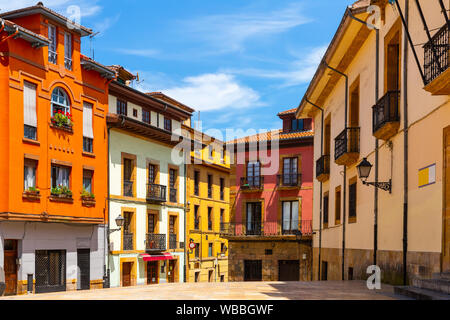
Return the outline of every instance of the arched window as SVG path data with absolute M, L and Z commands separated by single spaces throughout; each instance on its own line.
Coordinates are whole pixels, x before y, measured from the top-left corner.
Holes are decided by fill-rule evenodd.
M 52 115 L 54 115 L 60 111 L 64 113 L 65 115 L 68 111 L 70 114 L 70 101 L 66 93 L 63 89 L 58 87 L 57 89 L 56 87 L 52 93 L 51 103 L 52 105 Z

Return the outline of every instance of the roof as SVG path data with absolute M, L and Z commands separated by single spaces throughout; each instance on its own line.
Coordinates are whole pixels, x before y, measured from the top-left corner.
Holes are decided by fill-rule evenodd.
M 4 28 L 5 31 L 11 35 L 14 35 L 13 38 L 21 38 L 31 43 L 34 48 L 39 48 L 47 45 L 51 42 L 47 38 L 41 35 L 35 33 L 18 25 L 11 21 L 0 18 L 0 29 Z
M 77 31 L 82 36 L 92 35 L 92 29 L 87 28 L 75 22 L 70 20 L 66 17 L 44 6 L 42 2 L 38 2 L 35 6 L 31 6 L 7 12 L 1 13 L 0 17 L 6 19 L 13 19 L 22 17 L 36 14 L 40 14 L 61 24 L 66 25 L 72 30 Z
M 278 112 L 278 116 L 286 115 L 295 113 L 297 109 L 298 108 L 292 108 L 294 109 L 285 110 L 287 111 L 283 111 L 279 113 Z
M 227 142 L 227 144 L 238 144 L 255 142 L 268 141 L 272 141 L 276 140 L 283 141 L 306 138 L 314 137 L 314 131 L 295 132 L 283 133 L 281 129 L 270 131 L 237 139 Z
M 133 74 L 122 66 L 118 65 L 112 65 L 107 67 L 112 70 L 117 74 L 119 78 L 122 78 L 126 80 L 134 80 L 138 77 L 137 76 Z
M 195 110 L 180 102 L 168 96 L 161 92 L 150 92 L 145 94 L 147 94 L 147 95 L 157 99 L 173 105 L 186 111 L 190 113 L 193 113 Z
M 101 76 L 110 80 L 115 78 L 115 72 L 113 71 L 109 68 L 97 62 L 90 58 L 83 55 L 81 55 L 81 64 L 85 70 L 93 70 L 98 72 L 102 75 Z

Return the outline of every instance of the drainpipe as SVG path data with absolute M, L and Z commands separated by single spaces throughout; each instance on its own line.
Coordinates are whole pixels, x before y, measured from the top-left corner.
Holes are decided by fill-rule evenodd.
M 377 103 L 379 99 L 379 48 L 380 44 L 379 29 L 374 25 L 368 23 L 360 19 L 355 17 L 350 10 L 349 13 L 350 18 L 365 25 L 370 29 L 374 29 L 376 32 L 376 60 L 375 83 L 375 103 Z M 377 265 L 378 236 L 378 188 L 374 188 L 374 244 L 373 261 L 373 265 Z M 377 184 L 379 177 L 379 141 L 377 138 L 375 141 L 375 181 Z
M 321 257 L 322 235 L 322 224 L 323 206 L 322 201 L 323 203 L 323 182 L 320 182 L 320 211 L 319 218 L 320 216 L 319 223 L 319 245 L 318 266 L 318 279 L 320 282 L 321 278 L 320 276 L 321 268 Z M 324 109 L 311 102 L 306 98 L 305 97 L 305 101 L 321 111 L 321 158 L 323 155 L 323 145 L 324 125 Z
M 346 218 L 346 209 L 347 177 L 347 169 L 344 164 L 343 179 L 343 218 L 342 253 L 342 280 L 345 281 L 345 248 L 346 242 L 345 244 Z M 334 68 L 329 66 L 325 61 L 324 63 L 326 67 L 339 74 L 345 78 L 345 129 L 347 129 L 348 121 L 348 87 L 349 89 L 348 80 L 348 75 L 345 74 Z
M 107 130 L 107 166 L 107 201 L 108 219 L 105 230 L 107 245 L 107 251 L 105 254 L 106 258 L 106 262 L 104 278 L 104 288 L 109 288 L 110 286 L 110 264 L 109 260 L 110 244 L 110 235 L 109 231 L 110 217 L 110 163 L 109 159 L 110 155 L 110 127 L 108 127 Z
M 187 252 L 186 245 L 188 240 L 186 231 L 187 227 L 187 219 L 186 215 L 188 210 L 186 209 L 187 191 L 187 165 L 185 160 L 184 167 L 184 236 L 185 240 L 184 247 L 184 273 L 183 282 L 186 282 L 187 278 Z M 186 159 L 187 155 L 185 158 Z

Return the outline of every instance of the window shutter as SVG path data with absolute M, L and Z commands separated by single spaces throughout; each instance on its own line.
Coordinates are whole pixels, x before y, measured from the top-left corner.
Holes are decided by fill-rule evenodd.
M 93 131 L 92 110 L 93 109 L 91 104 L 85 102 L 83 105 L 83 136 L 87 138 L 93 139 L 94 138 Z
M 24 81 L 24 124 L 30 126 L 37 128 L 36 102 L 36 86 L 30 83 Z

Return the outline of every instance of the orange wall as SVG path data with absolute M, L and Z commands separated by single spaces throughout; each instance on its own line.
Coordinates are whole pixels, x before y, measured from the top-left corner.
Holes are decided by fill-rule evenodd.
M 22 213 L 38 215 L 45 211 L 51 217 L 52 215 L 69 217 L 81 222 L 86 222 L 82 218 L 96 218 L 103 219 L 108 216 L 106 210 L 107 182 L 107 148 L 106 115 L 108 111 L 108 81 L 94 71 L 86 71 L 80 67 L 80 36 L 76 33 L 72 33 L 73 41 L 73 71 L 67 71 L 64 66 L 64 33 L 60 33 L 68 30 L 64 26 L 53 23 L 57 27 L 58 43 L 58 65 L 48 63 L 48 48 L 35 49 L 27 42 L 21 39 L 10 39 L 0 45 L 0 105 L 2 109 L 2 117 L 0 117 L 0 151 L 2 155 L 0 159 L 0 212 Z M 73 193 L 74 202 L 71 204 L 49 201 L 51 182 L 51 159 L 73 163 L 69 185 Z M 73 134 L 50 128 L 51 108 L 51 92 L 58 86 L 65 89 L 71 101 L 71 111 L 74 121 Z M 23 88 L 24 80 L 37 85 L 37 116 L 38 122 L 37 135 L 38 145 L 23 142 Z M 23 185 L 23 166 L 25 153 L 39 156 L 37 175 L 37 186 L 41 192 L 40 202 L 29 202 L 22 199 Z M 93 103 L 94 157 L 83 156 L 83 101 Z M 93 190 L 96 197 L 96 205 L 93 209 L 82 206 L 81 198 L 83 166 L 94 167 Z M 38 15 L 13 21 L 46 37 L 48 36 L 47 19 Z M 4 31 L 0 37 L 6 36 Z

